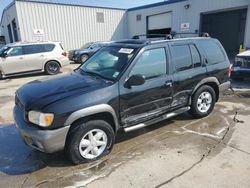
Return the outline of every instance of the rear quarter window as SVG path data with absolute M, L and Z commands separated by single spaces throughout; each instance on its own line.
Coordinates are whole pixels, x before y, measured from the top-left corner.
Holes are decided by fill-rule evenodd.
M 54 50 L 55 46 L 54 44 L 43 44 L 42 47 L 43 52 L 50 52 Z
M 208 64 L 215 64 L 225 61 L 225 55 L 222 48 L 216 41 L 208 40 L 202 40 L 198 42 L 200 43 L 200 45 L 203 49 L 205 52 L 207 56 Z

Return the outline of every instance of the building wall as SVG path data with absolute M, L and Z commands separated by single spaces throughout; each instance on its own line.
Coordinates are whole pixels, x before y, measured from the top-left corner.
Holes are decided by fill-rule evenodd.
M 16 7 L 14 3 L 12 4 L 8 7 L 7 7 L 2 16 L 1 29 L 1 35 L 4 36 L 5 36 L 6 43 L 10 43 L 10 40 L 7 27 L 8 25 L 9 24 L 10 24 L 12 32 L 13 40 L 14 38 L 12 23 L 12 20 L 16 19 L 17 29 L 18 39 L 20 39 L 20 31 L 18 25 L 19 25 L 18 23 L 18 19 L 16 11 Z
M 78 6 L 61 5 L 57 4 L 51 4 L 30 2 L 16 1 L 17 12 L 19 20 L 20 33 L 22 41 L 30 41 L 43 40 L 60 41 L 66 50 L 74 49 L 83 46 L 86 42 L 115 40 L 120 39 L 127 38 L 127 33 L 128 33 L 126 25 L 127 19 L 126 14 L 126 10 L 113 9 L 97 8 Z M 96 12 L 100 12 L 104 13 L 104 23 L 97 23 L 96 18 Z M 41 29 L 45 32 L 43 36 L 34 35 L 34 29 Z
M 186 22 L 190 23 L 190 27 L 189 32 L 193 32 L 200 29 L 200 14 L 203 13 L 221 11 L 246 7 L 248 7 L 247 21 L 246 25 L 245 36 L 244 42 L 246 46 L 250 47 L 250 1 L 248 0 L 189 0 L 185 1 L 176 3 L 163 5 L 144 9 L 134 10 L 128 10 L 128 21 L 129 37 L 140 34 L 146 34 L 146 17 L 152 15 L 167 12 L 172 12 L 172 31 L 180 32 L 181 28 L 181 23 L 186 23 Z M 136 17 L 137 13 L 142 15 L 142 21 L 136 21 Z M 184 6 L 187 4 L 190 4 L 190 8 L 185 10 Z

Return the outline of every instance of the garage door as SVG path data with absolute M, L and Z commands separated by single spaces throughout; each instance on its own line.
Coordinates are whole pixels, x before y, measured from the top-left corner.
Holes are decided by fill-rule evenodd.
M 211 36 L 212 37 L 219 39 L 222 44 L 224 47 L 229 57 L 229 58 L 233 59 L 236 54 L 237 54 L 239 50 L 240 44 L 243 44 L 244 40 L 245 30 L 246 21 L 247 9 L 242 9 L 238 10 L 228 11 L 223 12 L 208 14 L 203 14 L 201 18 L 201 28 L 202 32 L 208 32 Z
M 147 19 L 147 33 L 150 34 L 169 34 L 171 32 L 172 20 L 172 13 L 168 12 L 170 13 L 157 14 L 157 15 L 148 16 Z

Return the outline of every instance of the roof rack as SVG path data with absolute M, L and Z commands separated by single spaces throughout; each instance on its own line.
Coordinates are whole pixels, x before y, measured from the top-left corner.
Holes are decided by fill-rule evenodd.
M 195 32 L 182 32 L 178 33 L 173 31 L 169 34 L 146 34 L 136 35 L 131 38 L 134 39 L 140 39 L 140 37 L 146 37 L 147 39 L 154 38 L 162 38 L 170 40 L 176 38 L 174 37 L 179 36 L 179 38 L 186 38 L 181 36 L 186 35 L 198 35 L 198 37 L 209 37 L 211 36 L 207 33 L 201 32 L 203 33 Z

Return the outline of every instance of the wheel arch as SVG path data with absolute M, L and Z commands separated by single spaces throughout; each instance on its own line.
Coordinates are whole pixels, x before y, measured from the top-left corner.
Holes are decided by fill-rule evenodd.
M 44 71 L 47 64 L 48 63 L 52 61 L 54 61 L 58 63 L 61 69 L 62 67 L 62 66 L 60 62 L 58 60 L 54 59 L 50 59 L 49 61 L 48 59 L 44 65 Z
M 190 99 L 190 103 L 191 101 L 191 99 L 195 92 L 201 87 L 205 85 L 207 85 L 213 88 L 215 92 L 216 96 L 216 103 L 219 99 L 219 86 L 220 84 L 217 78 L 215 77 L 208 77 L 210 78 L 206 78 L 202 80 L 197 84 L 192 93 Z
M 104 104 L 100 104 L 102 105 L 98 105 L 90 107 L 85 108 L 72 113 L 67 119 L 64 125 L 66 125 L 64 126 L 70 125 L 70 129 L 74 128 L 79 122 L 85 122 L 91 120 L 97 120 L 95 119 L 103 120 L 107 121 L 111 125 L 114 130 L 115 134 L 118 131 L 119 127 L 118 119 L 114 110 L 110 105 Z

